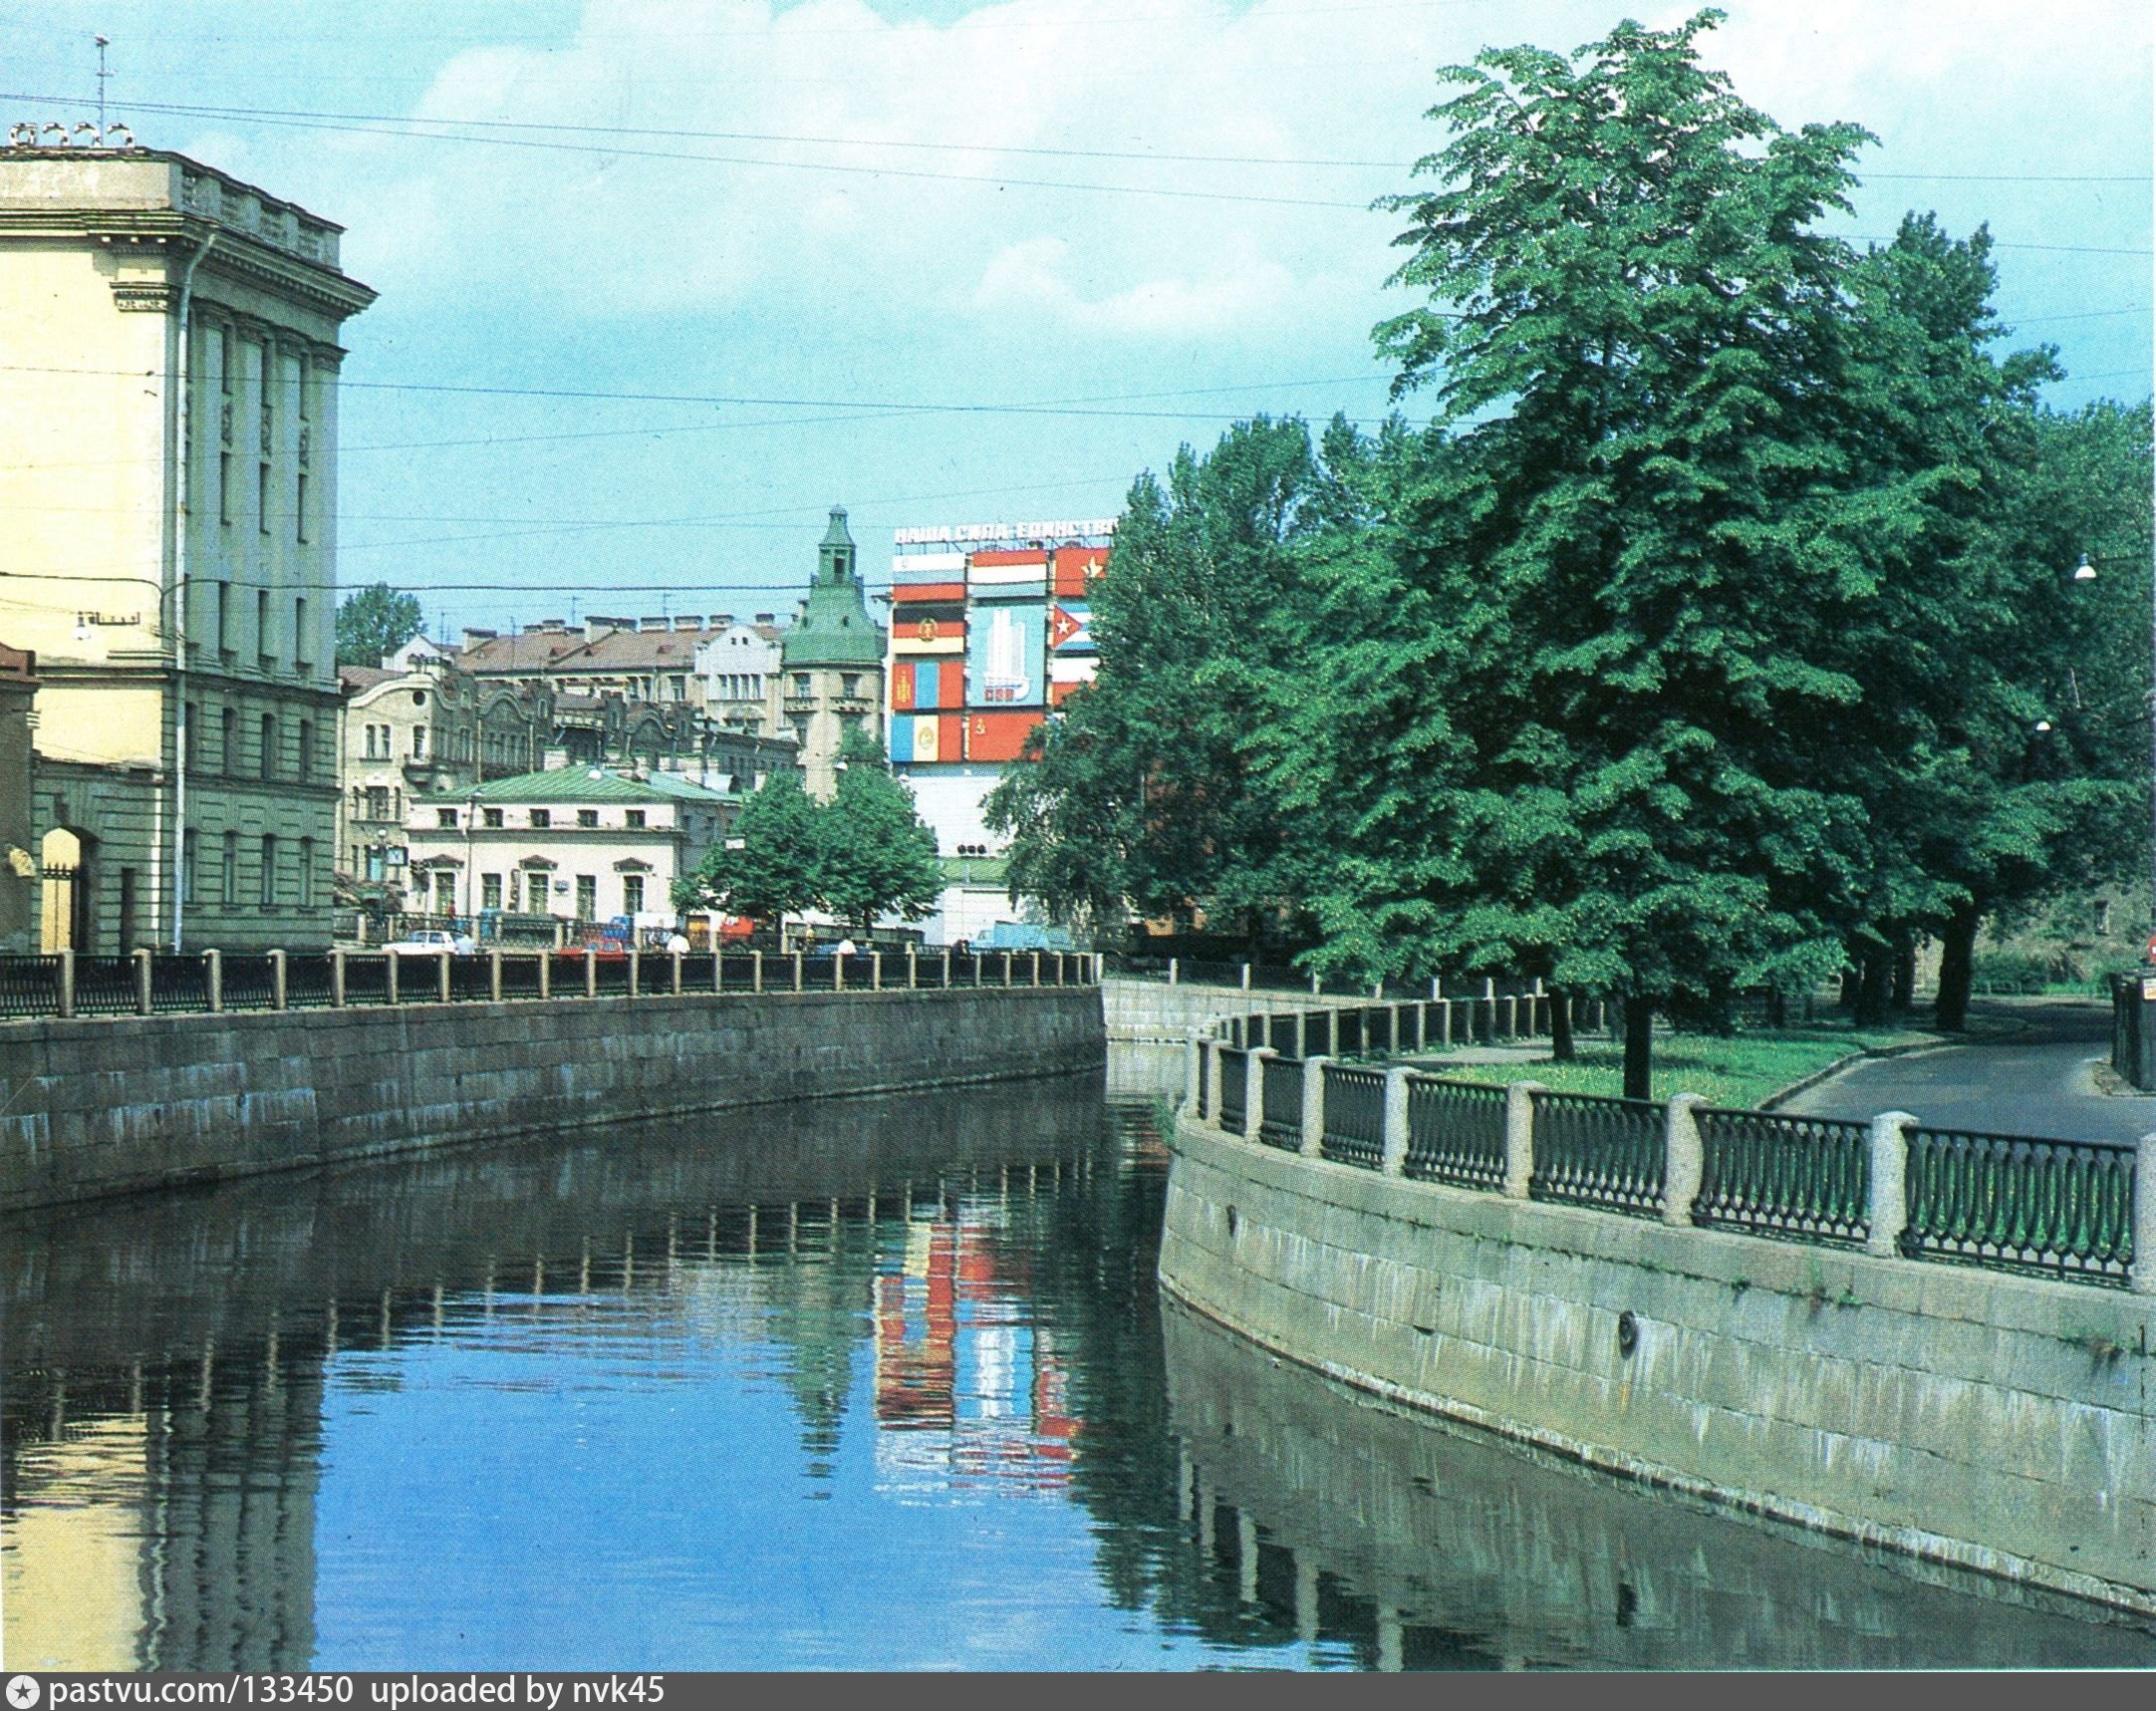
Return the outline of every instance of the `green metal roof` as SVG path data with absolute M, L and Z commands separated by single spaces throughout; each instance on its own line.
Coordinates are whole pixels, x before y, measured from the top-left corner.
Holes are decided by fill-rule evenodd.
M 632 804 L 673 801 L 716 807 L 736 799 L 665 772 L 653 772 L 643 780 L 609 769 L 570 765 L 488 781 L 476 789 L 477 801 L 489 805 L 555 804 Z M 470 791 L 463 797 L 445 792 L 443 801 L 469 799 Z
M 885 634 L 869 615 L 864 588 L 856 572 L 855 550 L 843 507 L 833 507 L 826 536 L 819 548 L 819 568 L 801 615 L 786 632 L 780 646 L 784 668 L 845 667 L 881 667 L 885 651 Z

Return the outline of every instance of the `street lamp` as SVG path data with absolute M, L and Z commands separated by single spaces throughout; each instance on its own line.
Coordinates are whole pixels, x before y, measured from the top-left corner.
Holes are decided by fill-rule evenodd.
M 478 815 L 481 790 L 476 784 L 466 795 L 464 833 L 465 856 L 464 869 L 464 915 L 471 925 L 474 948 L 477 943 L 477 926 L 474 905 L 474 866 L 473 835 Z
M 2089 583 L 2098 579 L 2097 563 L 2138 562 L 2137 555 L 2091 555 L 2083 551 L 2069 574 L 2074 583 Z M 2152 691 L 2149 704 L 2150 709 L 2152 816 L 2156 816 L 2156 675 L 2152 675 Z M 2156 817 L 2152 817 L 2150 846 L 2150 899 L 2152 911 L 2152 923 L 2156 923 Z M 2152 604 L 2150 639 L 2152 674 L 2156 674 L 2156 604 Z M 2151 936 L 2148 948 L 2149 961 L 2156 962 L 2156 936 Z M 2156 603 L 2156 583 L 2152 583 L 2152 603 Z

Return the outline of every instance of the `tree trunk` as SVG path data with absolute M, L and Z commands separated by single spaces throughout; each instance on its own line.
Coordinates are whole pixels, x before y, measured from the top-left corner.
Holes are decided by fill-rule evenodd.
M 1982 907 L 1975 900 L 1957 907 L 1942 934 L 1942 959 L 1934 1013 L 1935 1025 L 1942 1030 L 1959 1031 L 1965 1028 L 1973 976 L 1973 950 L 1982 917 Z
M 1788 1025 L 1788 996 L 1785 990 L 1777 987 L 1769 990 L 1766 1000 L 1766 1014 L 1768 1026 L 1778 1029 Z
M 1655 1002 L 1652 998 L 1632 995 L 1624 999 L 1624 1032 L 1623 1097 L 1635 1099 L 1650 1099 L 1652 1095 L 1652 1057 Z
M 1896 1016 L 1905 1014 L 1913 1007 L 1916 977 L 1917 942 L 1915 934 L 1909 928 L 1901 928 L 1894 937 L 1891 1005 Z
M 1551 1022 L 1551 1055 L 1554 1062 L 1569 1062 L 1575 1060 L 1576 1052 L 1571 1013 L 1571 995 L 1560 990 L 1550 989 L 1548 998 Z
M 1893 969 L 1889 952 L 1885 946 L 1867 946 L 1863 953 L 1854 1017 L 1855 1024 L 1860 1027 L 1881 1025 L 1890 1018 Z

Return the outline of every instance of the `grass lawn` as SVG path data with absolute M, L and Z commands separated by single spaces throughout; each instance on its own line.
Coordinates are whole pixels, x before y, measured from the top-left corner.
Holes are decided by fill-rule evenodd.
M 1744 1031 L 1731 1036 L 1659 1033 L 1654 1043 L 1653 1093 L 1660 1100 L 1681 1092 L 1700 1094 L 1721 1107 L 1750 1108 L 1775 1091 L 1854 1051 L 1919 1041 L 1933 1036 L 1903 1028 L 1858 1029 L 1822 1023 L 1781 1029 Z M 1425 1066 L 1447 1077 L 1498 1084 L 1529 1078 L 1560 1091 L 1616 1096 L 1622 1091 L 1622 1045 L 1597 1035 L 1580 1038 L 1577 1059 L 1570 1063 L 1444 1063 Z

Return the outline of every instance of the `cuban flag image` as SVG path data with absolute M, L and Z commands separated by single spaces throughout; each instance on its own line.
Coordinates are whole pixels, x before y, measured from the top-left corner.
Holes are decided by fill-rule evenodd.
M 1056 603 L 1051 609 L 1049 639 L 1051 651 L 1060 655 L 1092 654 L 1098 652 L 1090 632 L 1089 608 L 1086 602 L 1065 602 Z

